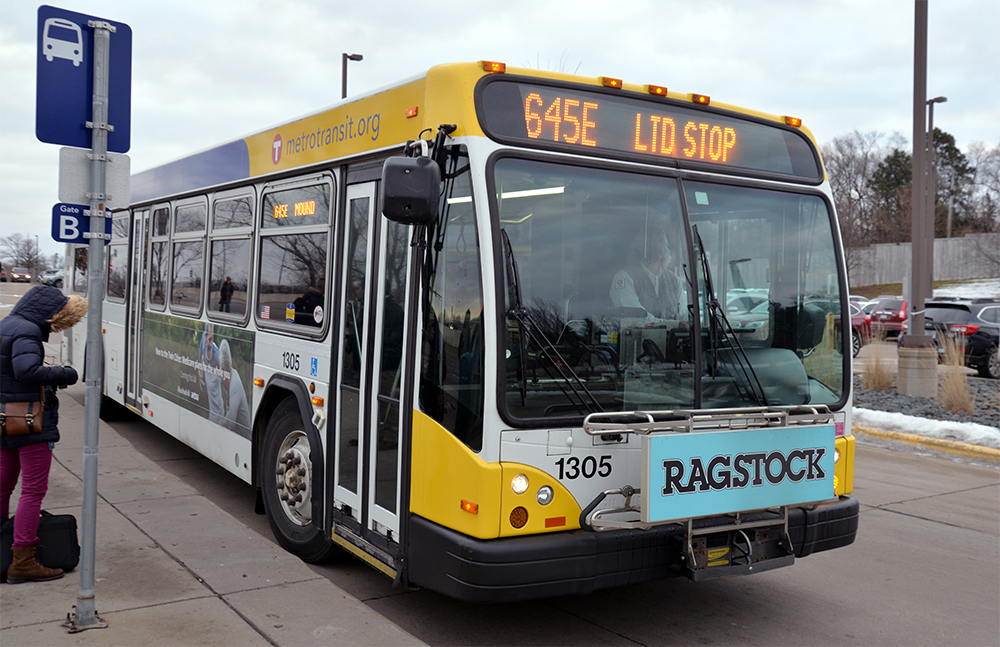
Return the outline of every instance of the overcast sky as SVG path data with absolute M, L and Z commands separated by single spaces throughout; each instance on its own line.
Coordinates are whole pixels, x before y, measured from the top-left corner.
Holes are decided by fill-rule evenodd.
M 719 101 L 802 118 L 821 144 L 856 130 L 900 133 L 908 142 L 912 134 L 914 0 L 613 0 L 518 0 L 473 4 L 465 0 L 350 0 L 176 0 L 153 2 L 130 0 L 57 0 L 53 6 L 128 24 L 133 32 L 131 140 L 131 166 L 134 173 L 326 107 L 340 100 L 342 52 L 361 53 L 365 60 L 349 64 L 349 95 L 366 92 L 418 74 L 438 63 L 488 59 L 522 66 L 668 86 L 673 90 L 706 94 Z M 50 237 L 52 207 L 58 200 L 58 147 L 35 139 L 35 100 L 37 4 L 20 0 L 0 0 L 0 235 L 16 232 L 38 236 L 44 254 L 64 249 Z M 992 148 L 1000 143 L 1000 0 L 929 0 L 928 97 L 946 95 L 949 102 L 935 107 L 935 125 L 954 135 L 961 149 L 978 140 Z

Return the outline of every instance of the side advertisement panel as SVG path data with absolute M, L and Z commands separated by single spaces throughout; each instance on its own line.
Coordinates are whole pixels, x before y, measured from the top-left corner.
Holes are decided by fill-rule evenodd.
M 248 397 L 254 352 L 254 334 L 250 331 L 162 314 L 147 312 L 145 316 L 143 353 L 143 388 L 169 400 L 245 438 L 250 438 L 251 417 Z

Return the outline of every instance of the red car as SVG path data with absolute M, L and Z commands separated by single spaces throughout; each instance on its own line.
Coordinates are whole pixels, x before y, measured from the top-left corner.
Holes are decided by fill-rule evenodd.
M 872 326 L 868 315 L 854 303 L 850 303 L 849 308 L 852 330 L 852 353 L 855 358 L 858 354 L 862 346 L 870 342 L 872 335 Z
M 903 329 L 903 325 L 907 318 L 907 302 L 901 298 L 888 298 L 880 301 L 871 313 L 870 318 L 872 331 L 876 333 L 881 332 L 885 334 L 887 338 L 892 337 L 898 337 Z

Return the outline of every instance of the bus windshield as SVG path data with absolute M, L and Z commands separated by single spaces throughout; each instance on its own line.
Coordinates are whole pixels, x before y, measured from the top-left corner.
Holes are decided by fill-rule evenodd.
M 763 189 L 505 157 L 493 165 L 494 222 L 502 241 L 503 312 L 502 361 L 505 383 L 501 408 L 509 420 L 573 418 L 594 412 L 649 411 L 758 406 L 836 405 L 846 393 L 840 307 L 841 289 L 834 245 L 834 225 L 825 201 L 816 194 Z

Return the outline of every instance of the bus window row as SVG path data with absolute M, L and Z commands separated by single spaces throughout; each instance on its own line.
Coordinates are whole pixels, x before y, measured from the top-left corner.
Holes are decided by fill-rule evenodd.
M 255 226 L 255 195 L 246 191 L 196 197 L 156 205 L 139 216 L 149 215 L 144 271 L 146 305 L 148 309 L 188 316 L 200 316 L 204 309 L 209 317 L 245 324 L 256 300 L 256 323 L 281 330 L 320 333 L 328 316 L 327 310 L 331 211 L 333 204 L 333 187 L 330 179 L 285 185 L 264 192 Z M 106 297 L 113 302 L 124 302 L 128 291 L 130 213 L 116 213 L 111 242 L 108 246 Z M 74 290 L 86 292 L 86 248 L 79 248 L 74 275 Z

